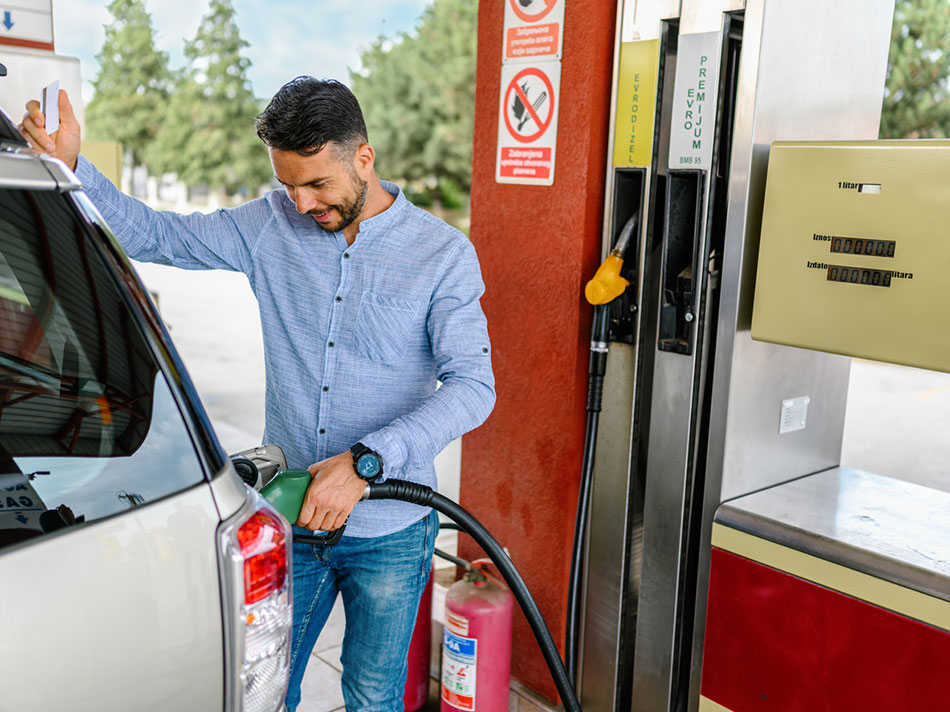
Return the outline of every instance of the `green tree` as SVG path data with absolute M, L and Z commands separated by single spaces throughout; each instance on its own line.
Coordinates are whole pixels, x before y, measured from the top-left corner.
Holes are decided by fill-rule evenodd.
M 470 187 L 473 132 L 478 0 L 432 0 L 413 33 L 402 33 L 393 40 L 380 37 L 361 53 L 362 70 L 351 73 L 351 85 L 361 104 L 366 118 L 370 141 L 377 151 L 379 172 L 382 177 L 410 181 L 428 181 L 434 185 L 444 204 L 459 190 L 467 192 Z
M 255 134 L 255 117 L 260 111 L 246 76 L 251 61 L 240 54 L 249 45 L 240 34 L 231 0 L 212 0 L 207 14 L 202 20 L 195 38 L 184 45 L 189 67 L 176 75 L 175 89 L 171 95 L 161 129 L 148 153 L 159 170 L 176 172 L 181 180 L 189 186 L 206 184 L 213 189 L 222 189 L 232 194 L 244 189 L 254 190 L 269 180 L 272 172 L 266 150 Z
M 134 164 L 141 164 L 146 147 L 157 134 L 168 95 L 169 73 L 166 54 L 155 49 L 154 34 L 149 13 L 145 9 L 144 0 L 112 0 L 108 7 L 113 19 L 105 28 L 105 39 L 99 54 L 100 69 L 93 83 L 95 94 L 86 110 L 86 122 L 89 135 L 93 138 L 118 141 L 131 153 Z
M 897 0 L 893 25 L 880 133 L 881 138 L 940 138 L 950 136 L 950 56 L 948 52 L 948 39 L 950 35 L 950 0 Z

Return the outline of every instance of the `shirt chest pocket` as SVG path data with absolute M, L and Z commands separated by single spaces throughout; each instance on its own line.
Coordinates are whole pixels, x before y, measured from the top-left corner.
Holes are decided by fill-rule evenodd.
M 357 319 L 354 341 L 355 350 L 358 356 L 375 362 L 390 363 L 400 360 L 405 356 L 409 346 L 416 334 L 423 315 L 424 302 L 386 296 L 367 290 L 362 293 Z

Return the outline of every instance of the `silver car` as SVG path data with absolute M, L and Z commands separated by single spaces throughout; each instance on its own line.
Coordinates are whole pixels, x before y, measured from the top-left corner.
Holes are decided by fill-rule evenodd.
M 205 412 L 154 307 L 115 240 L 69 170 L 59 161 L 37 156 L 26 147 L 8 118 L 0 112 L 0 681 L 0 710 L 230 710 L 273 712 L 282 708 L 287 682 L 291 615 L 290 530 L 286 521 L 242 481 L 216 439 Z M 243 476 L 254 482 L 253 465 L 242 459 Z

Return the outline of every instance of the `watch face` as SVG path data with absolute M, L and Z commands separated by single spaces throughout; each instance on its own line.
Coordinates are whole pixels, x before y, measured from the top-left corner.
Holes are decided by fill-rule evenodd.
M 367 479 L 372 478 L 379 474 L 380 468 L 381 470 L 379 457 L 371 453 L 365 453 L 358 458 L 356 465 L 357 472 L 362 478 Z

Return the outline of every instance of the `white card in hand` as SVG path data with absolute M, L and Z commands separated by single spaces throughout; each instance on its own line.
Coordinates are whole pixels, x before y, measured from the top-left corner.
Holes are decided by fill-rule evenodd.
M 59 80 L 55 80 L 42 90 L 41 110 L 45 117 L 45 128 L 47 133 L 51 134 L 59 129 L 59 110 L 58 106 Z

